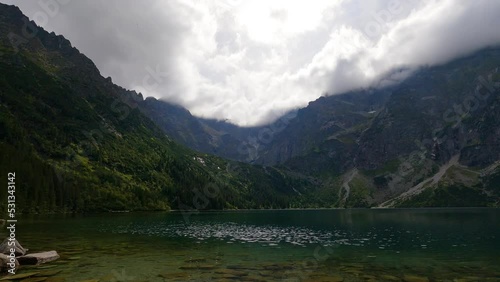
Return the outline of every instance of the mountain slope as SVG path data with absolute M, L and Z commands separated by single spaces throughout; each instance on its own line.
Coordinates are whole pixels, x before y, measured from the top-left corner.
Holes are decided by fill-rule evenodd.
M 384 89 L 357 92 L 336 96 L 321 98 L 300 111 L 298 115 L 261 155 L 260 163 L 279 162 L 293 170 L 317 176 L 327 181 L 334 181 L 339 193 L 339 206 L 369 206 L 381 204 L 385 206 L 482 206 L 499 205 L 498 188 L 495 181 L 500 170 L 497 165 L 500 158 L 500 123 L 499 108 L 500 72 L 500 48 L 484 50 L 441 66 L 423 68 L 398 85 Z M 349 184 L 354 182 L 355 190 Z M 418 202 L 411 199 L 418 196 Z M 352 176 L 354 168 L 357 172 Z
M 258 128 L 254 128 L 242 129 L 238 127 L 222 121 L 209 120 L 193 117 L 191 113 L 182 107 L 150 97 L 138 104 L 141 111 L 152 120 L 170 137 L 174 140 L 194 150 L 205 153 L 217 155 L 224 158 L 239 161 L 245 161 L 245 156 L 240 153 L 240 146 L 248 136 L 254 135 Z M 243 134 L 239 133 L 243 130 Z
M 294 116 L 283 119 L 281 126 L 273 125 L 229 130 L 230 143 L 218 143 L 218 150 L 211 150 L 215 154 L 235 157 L 240 160 L 266 165 L 278 165 L 299 173 L 315 178 L 323 194 L 321 199 L 329 198 L 327 206 L 356 206 L 397 205 L 406 206 L 499 205 L 498 188 L 495 184 L 499 170 L 496 164 L 500 159 L 500 119 L 498 110 L 500 49 L 490 48 L 450 62 L 440 66 L 426 67 L 416 71 L 402 83 L 389 87 L 355 91 L 339 95 L 320 98 L 297 112 Z M 197 119 L 202 131 L 207 132 L 202 119 Z M 410 199 L 419 196 L 418 202 Z M 230 145 L 238 141 L 240 146 Z
M 174 140 L 196 151 L 212 154 L 228 159 L 245 162 L 252 163 L 256 162 L 259 156 L 259 152 L 265 150 L 270 142 L 268 139 L 282 130 L 295 115 L 295 112 L 290 112 L 271 124 L 263 126 L 245 127 L 239 127 L 226 121 L 199 118 L 192 116 L 190 112 L 180 106 L 171 104 L 165 101 L 160 100 L 150 97 L 138 103 L 138 105 L 141 111 L 152 120 L 170 137 Z M 266 165 L 274 164 L 276 162 L 259 162 Z
M 70 211 L 74 212 L 106 210 L 205 209 L 276 207 L 289 207 L 299 193 L 306 193 L 311 185 L 307 180 L 295 175 L 290 175 L 284 170 L 273 169 L 226 161 L 213 156 L 195 152 L 174 142 L 140 111 L 138 105 L 143 102 L 142 96 L 113 84 L 110 78 L 103 78 L 93 63 L 61 36 L 46 32 L 25 17 L 17 7 L 0 4 L 0 125 L 0 173 L 16 172 L 16 196 L 18 212 Z M 1 202 L 0 210 L 5 210 L 7 203 Z M 22 37 L 28 33 L 26 27 L 34 36 Z M 7 192 L 4 188 L 1 192 L 2 200 Z

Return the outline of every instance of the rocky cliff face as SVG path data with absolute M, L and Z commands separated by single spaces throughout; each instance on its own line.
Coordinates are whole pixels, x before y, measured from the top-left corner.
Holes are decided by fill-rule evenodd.
M 371 90 L 354 92 L 336 96 L 322 97 L 311 103 L 305 108 L 298 111 L 297 115 L 283 131 L 277 134 L 268 147 L 259 154 L 258 163 L 267 164 L 280 164 L 292 159 L 306 157 L 311 153 L 317 155 L 314 159 L 328 158 L 339 164 L 340 172 L 352 165 L 352 155 L 356 147 L 357 140 L 361 135 L 371 124 L 373 119 L 382 109 L 391 93 L 391 89 Z
M 486 50 L 467 58 L 458 60 L 443 66 L 424 69 L 400 85 L 386 105 L 384 110 L 376 118 L 371 128 L 364 133 L 360 141 L 360 147 L 356 160 L 356 165 L 361 168 L 372 169 L 379 167 L 384 163 L 407 155 L 416 150 L 426 151 L 426 158 L 430 158 L 438 164 L 446 163 L 453 155 L 461 154 L 460 163 L 475 166 L 487 166 L 499 159 L 498 135 L 496 135 L 499 126 L 497 114 L 498 93 L 499 89 L 494 86 L 499 75 L 497 66 L 500 62 L 500 50 Z M 471 153 L 472 147 L 475 153 Z
M 277 137 L 259 159 L 263 163 L 280 163 L 293 169 L 315 175 L 325 179 L 336 179 L 336 186 L 349 187 L 349 183 L 354 181 L 364 200 L 360 200 L 363 205 L 376 205 L 409 191 L 413 192 L 389 204 L 401 204 L 429 188 L 453 189 L 452 194 L 461 186 L 472 189 L 478 198 L 494 195 L 497 188 L 486 184 L 488 178 L 499 171 L 495 169 L 500 157 L 500 122 L 499 118 L 500 84 L 500 49 L 488 49 L 441 66 L 423 68 L 399 85 L 387 89 L 352 93 L 319 99 L 300 111 L 297 118 Z M 352 193 L 354 189 L 339 188 L 339 194 L 347 201 L 346 193 Z M 498 203 L 498 196 L 492 196 L 491 203 Z M 446 203 L 446 199 L 440 199 L 441 203 Z M 352 178 L 353 168 L 356 172 Z

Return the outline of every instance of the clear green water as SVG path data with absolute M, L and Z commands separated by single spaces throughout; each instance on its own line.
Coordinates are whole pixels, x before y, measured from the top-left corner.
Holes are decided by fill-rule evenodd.
M 190 215 L 188 219 L 181 213 L 132 213 L 77 216 L 39 216 L 19 219 L 17 238 L 30 252 L 57 250 L 61 256 L 60 260 L 38 267 L 25 267 L 17 273 L 40 272 L 39 277 L 51 275 L 47 280 L 32 279 L 27 281 L 228 281 L 428 281 L 496 281 L 500 281 L 500 209 L 436 209 L 380 210 L 361 209 L 357 210 L 310 210 L 209 212 Z M 1 236 L 7 236 L 3 229 Z

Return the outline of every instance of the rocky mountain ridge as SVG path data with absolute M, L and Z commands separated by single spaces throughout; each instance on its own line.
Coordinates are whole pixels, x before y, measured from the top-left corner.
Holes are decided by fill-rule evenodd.
M 393 197 L 408 199 L 423 192 L 425 187 L 451 186 L 456 185 L 467 187 L 473 186 L 480 190 L 473 190 L 488 199 L 490 204 L 498 203 L 498 189 L 490 185 L 498 174 L 497 163 L 500 159 L 500 120 L 498 116 L 500 48 L 487 48 L 463 58 L 459 58 L 443 65 L 422 68 L 398 85 L 349 92 L 344 94 L 319 98 L 307 106 L 280 120 L 282 127 L 272 125 L 242 130 L 237 137 L 229 131 L 225 137 L 232 146 L 219 142 L 218 149 L 210 153 L 263 165 L 278 165 L 320 179 L 323 184 L 333 182 L 337 196 L 335 205 L 345 206 L 348 202 L 350 191 L 347 184 L 354 180 L 361 195 L 355 205 L 371 206 L 385 203 Z M 201 132 L 217 131 L 199 125 Z M 464 176 L 471 173 L 482 177 L 477 178 L 472 175 Z M 485 190 L 477 187 L 491 187 Z M 204 120 L 198 119 L 202 125 Z

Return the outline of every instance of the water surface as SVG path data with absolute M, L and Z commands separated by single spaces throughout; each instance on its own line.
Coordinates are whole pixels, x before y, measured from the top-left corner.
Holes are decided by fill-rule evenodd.
M 22 269 L 17 273 L 40 272 L 38 276 L 51 276 L 46 281 L 203 281 L 500 281 L 500 209 L 355 209 L 351 210 L 285 210 L 185 213 L 131 213 L 76 216 L 44 216 L 26 217 L 19 220 L 17 238 L 25 247 L 35 251 L 57 250 L 61 256 L 60 260 L 42 266 Z M 7 236 L 3 229 L 1 236 Z

